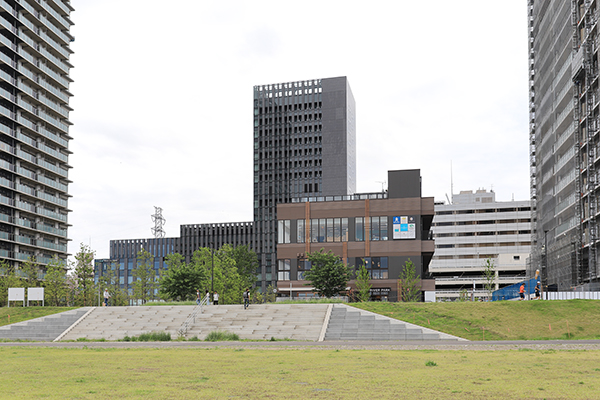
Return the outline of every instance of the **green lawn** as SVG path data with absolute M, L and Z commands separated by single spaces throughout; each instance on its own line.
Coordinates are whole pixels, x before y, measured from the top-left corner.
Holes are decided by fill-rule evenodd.
M 600 391 L 600 351 L 517 351 L 445 351 L 270 349 L 261 350 L 216 348 L 210 349 L 75 349 L 2 347 L 0 351 L 0 397 L 14 399 L 44 398 L 53 399 L 71 398 L 84 399 L 183 399 L 187 398 L 210 399 L 232 398 L 251 399 L 320 399 L 387 399 L 392 398 L 415 399 L 588 399 L 597 398 Z
M 592 300 L 536 301 L 466 302 L 428 303 L 388 303 L 382 302 L 352 303 L 351 305 L 394 318 L 472 340 L 547 340 L 570 339 L 600 339 L 600 301 Z

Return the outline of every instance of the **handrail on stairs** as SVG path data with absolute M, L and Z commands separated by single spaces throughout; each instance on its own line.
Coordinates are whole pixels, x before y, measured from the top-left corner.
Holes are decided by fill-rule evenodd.
M 187 318 L 179 329 L 178 332 L 180 336 L 185 336 L 188 330 L 190 325 L 195 322 L 196 316 L 198 312 L 203 313 L 203 306 L 208 306 L 209 296 L 208 292 L 203 299 L 197 305 L 192 312 Z

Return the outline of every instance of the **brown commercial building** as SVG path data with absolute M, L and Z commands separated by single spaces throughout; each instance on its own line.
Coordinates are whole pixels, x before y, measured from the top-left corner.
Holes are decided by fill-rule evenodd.
M 307 254 L 324 249 L 337 255 L 348 265 L 357 269 L 363 260 L 371 276 L 371 300 L 398 301 L 399 278 L 407 260 L 411 260 L 415 266 L 416 274 L 421 277 L 422 300 L 435 300 L 435 282 L 430 276 L 428 267 L 434 252 L 434 242 L 430 233 L 434 212 L 434 197 L 421 197 L 421 181 L 420 170 L 388 171 L 388 192 L 297 199 L 293 203 L 277 204 L 278 230 L 277 259 L 277 288 L 281 296 L 312 297 L 313 293 L 310 283 L 303 279 L 304 272 L 311 268 L 307 258 Z M 354 281 L 350 281 L 349 286 L 354 290 Z

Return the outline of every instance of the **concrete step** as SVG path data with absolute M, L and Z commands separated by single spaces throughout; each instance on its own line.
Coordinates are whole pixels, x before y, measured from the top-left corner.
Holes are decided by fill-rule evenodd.
M 429 329 L 362 310 L 343 304 L 335 304 L 332 310 L 324 340 L 417 340 L 421 341 L 428 340 L 439 340 L 458 341 L 463 339 Z

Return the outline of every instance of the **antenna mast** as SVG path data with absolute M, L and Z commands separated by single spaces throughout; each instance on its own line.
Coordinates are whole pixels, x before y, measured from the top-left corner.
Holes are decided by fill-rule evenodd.
M 163 229 L 163 225 L 166 224 L 166 219 L 162 217 L 162 208 L 154 206 L 155 210 L 155 214 L 151 216 L 152 220 L 155 224 L 155 227 L 150 229 L 155 238 L 164 238 L 165 236 L 165 232 Z

